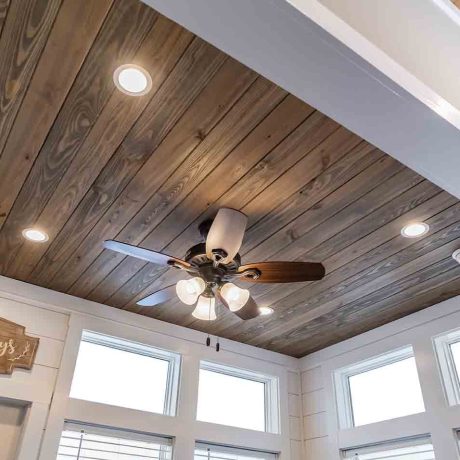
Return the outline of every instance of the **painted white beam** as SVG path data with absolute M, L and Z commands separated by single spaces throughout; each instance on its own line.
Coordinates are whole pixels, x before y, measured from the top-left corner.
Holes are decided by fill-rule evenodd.
M 283 0 L 143 0 L 149 5 L 321 111 L 446 190 L 460 198 L 460 182 L 456 177 L 460 168 L 460 112 L 454 108 L 315 0 L 291 0 L 295 6 Z

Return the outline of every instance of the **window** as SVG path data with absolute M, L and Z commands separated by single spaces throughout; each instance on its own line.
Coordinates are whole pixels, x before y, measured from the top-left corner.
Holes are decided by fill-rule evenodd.
M 455 405 L 460 404 L 460 330 L 456 330 L 435 338 L 434 343 L 445 391 L 447 401 L 451 405 Z
M 429 438 L 415 438 L 417 439 L 404 440 L 370 446 L 350 449 L 343 452 L 343 458 L 355 460 L 434 460 L 435 458 L 433 450 L 433 446 Z
M 160 437 L 152 435 L 124 431 L 95 426 L 88 426 L 72 423 L 66 423 L 60 441 L 58 451 L 57 460 L 150 460 L 172 460 L 172 439 Z
M 90 401 L 145 411 L 174 415 L 177 397 L 180 360 L 180 355 L 144 345 L 85 331 L 82 337 L 72 383 L 70 397 Z
M 425 411 L 425 409 L 412 348 L 408 347 L 349 367 L 336 372 L 336 381 L 339 416 L 341 427 L 345 428 L 353 426 L 359 426 L 409 415 Z
M 200 370 L 197 420 L 202 421 L 260 431 L 279 432 L 278 399 L 278 380 L 274 377 L 269 377 L 251 372 L 211 363 L 202 362 Z
M 230 447 L 219 446 L 202 443 L 197 443 L 195 449 L 194 460 L 275 460 L 279 457 L 273 453 L 262 452 Z

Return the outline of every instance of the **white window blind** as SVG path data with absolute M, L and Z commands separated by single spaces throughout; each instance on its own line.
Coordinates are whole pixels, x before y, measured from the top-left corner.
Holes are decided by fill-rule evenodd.
M 434 460 L 435 458 L 432 444 L 429 438 L 419 438 L 417 439 L 405 440 L 371 446 L 357 448 L 346 450 L 344 453 L 344 459 L 361 460 Z
M 172 460 L 172 439 L 160 437 L 152 435 L 129 432 L 113 429 L 76 424 L 66 423 L 60 441 L 57 460 Z
M 230 447 L 213 445 L 204 443 L 197 443 L 195 449 L 194 460 L 275 460 L 278 458 L 277 454 Z

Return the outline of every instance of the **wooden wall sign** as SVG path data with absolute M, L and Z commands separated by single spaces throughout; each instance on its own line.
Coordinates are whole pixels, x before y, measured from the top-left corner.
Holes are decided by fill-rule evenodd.
M 11 374 L 14 368 L 20 368 L 31 369 L 34 362 L 39 343 L 39 339 L 25 335 L 25 327 L 2 318 L 0 318 L 0 374 Z

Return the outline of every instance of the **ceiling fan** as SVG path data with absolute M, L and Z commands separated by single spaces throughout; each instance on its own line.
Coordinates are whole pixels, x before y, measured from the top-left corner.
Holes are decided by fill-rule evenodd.
M 180 269 L 192 276 L 191 279 L 181 280 L 174 286 L 170 286 L 146 297 L 137 303 L 142 306 L 153 306 L 166 301 L 176 294 L 183 303 L 196 306 L 192 314 L 196 318 L 204 320 L 216 320 L 215 301 L 216 297 L 227 308 L 245 321 L 259 315 L 259 308 L 247 289 L 242 289 L 231 282 L 235 279 L 248 282 L 263 283 L 283 283 L 313 281 L 322 279 L 326 273 L 322 263 L 304 262 L 281 262 L 277 261 L 242 264 L 238 252 L 242 243 L 247 222 L 247 216 L 239 211 L 228 208 L 221 208 L 213 220 L 206 220 L 199 225 L 199 230 L 204 242 L 192 246 L 187 252 L 183 260 L 162 253 L 112 240 L 104 241 L 104 247 L 111 250 L 162 266 Z

